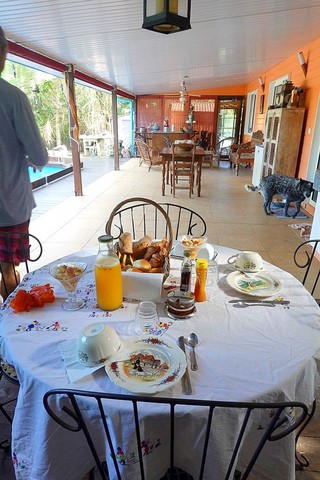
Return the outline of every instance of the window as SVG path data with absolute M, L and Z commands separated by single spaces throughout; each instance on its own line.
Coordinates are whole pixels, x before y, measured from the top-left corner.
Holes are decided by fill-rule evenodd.
M 257 90 L 254 91 L 247 94 L 247 106 L 245 122 L 245 126 L 244 130 L 246 134 L 251 134 L 253 131 L 255 115 L 256 105 L 257 94 Z

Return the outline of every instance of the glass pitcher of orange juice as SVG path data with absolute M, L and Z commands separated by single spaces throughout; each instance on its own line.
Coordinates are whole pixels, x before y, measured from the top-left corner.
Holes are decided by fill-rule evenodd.
M 99 251 L 95 263 L 94 268 L 96 287 L 97 302 L 99 307 L 104 310 L 115 310 L 121 307 L 123 298 L 122 287 L 121 265 L 113 246 L 113 237 L 110 235 L 103 235 L 98 238 L 99 244 Z

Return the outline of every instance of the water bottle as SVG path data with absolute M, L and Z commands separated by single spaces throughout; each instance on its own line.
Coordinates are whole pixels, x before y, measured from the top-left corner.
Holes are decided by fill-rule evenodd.
M 107 311 L 115 310 L 121 307 L 123 298 L 122 287 L 122 282 L 121 267 L 119 259 L 114 249 L 113 242 L 114 238 L 110 235 L 103 235 L 98 238 L 99 244 L 99 249 L 94 268 L 96 287 L 97 303 L 100 308 Z

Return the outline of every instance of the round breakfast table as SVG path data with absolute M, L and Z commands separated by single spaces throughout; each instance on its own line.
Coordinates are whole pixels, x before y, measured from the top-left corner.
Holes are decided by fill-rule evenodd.
M 298 401 L 311 405 L 318 391 L 320 348 L 320 313 L 318 305 L 298 280 L 288 273 L 265 262 L 265 271 L 281 283 L 281 291 L 271 298 L 281 296 L 291 304 L 287 305 L 238 307 L 229 300 L 253 298 L 241 293 L 228 283 L 227 278 L 233 271 L 227 260 L 236 251 L 220 246 L 214 246 L 218 253 L 219 279 L 217 283 L 208 277 L 207 301 L 196 304 L 196 314 L 187 320 L 175 321 L 167 317 L 164 310 L 166 292 L 179 283 L 181 260 L 172 257 L 170 275 L 165 282 L 162 301 L 158 303 L 159 329 L 155 334 L 176 342 L 179 336 L 196 332 L 199 338 L 196 352 L 199 369 L 191 372 L 192 398 L 237 401 Z M 49 283 L 54 287 L 56 301 L 41 308 L 18 314 L 13 313 L 9 298 L 0 311 L 0 329 L 3 357 L 16 368 L 20 386 L 12 429 L 12 455 L 17 480 L 51 480 L 59 478 L 78 480 L 92 468 L 92 459 L 82 435 L 68 432 L 58 427 L 45 412 L 42 401 L 44 393 L 53 388 L 73 388 L 93 391 L 126 392 L 110 380 L 104 368 L 88 369 L 75 362 L 75 342 L 80 329 L 91 323 L 103 320 L 114 327 L 121 339 L 131 338 L 137 302 L 124 301 L 123 308 L 113 312 L 103 312 L 96 305 L 93 265 L 97 251 L 91 248 L 65 257 L 63 261 L 85 261 L 88 265 L 87 273 L 79 282 L 78 293 L 85 301 L 85 306 L 77 312 L 65 312 L 61 306 L 66 294 L 60 283 L 49 276 L 49 264 L 26 275 L 18 288 L 30 289 L 32 285 Z M 295 480 L 294 438 L 290 436 L 263 451 L 251 476 L 259 480 Z M 166 472 L 166 445 L 165 441 L 147 459 L 148 480 L 156 480 Z M 197 449 L 182 431 L 178 437 L 184 447 L 181 452 L 180 466 L 195 476 Z M 178 397 L 183 396 L 180 380 L 156 395 Z M 216 462 L 209 461 L 204 479 L 223 478 Z M 137 480 L 137 464 L 126 465 L 126 480 Z M 228 446 L 230 425 L 226 424 L 219 432 L 221 444 Z M 125 454 L 131 446 L 121 447 Z M 157 414 L 156 407 L 153 413 L 156 422 Z M 190 368 L 189 352 L 187 351 L 188 364 Z

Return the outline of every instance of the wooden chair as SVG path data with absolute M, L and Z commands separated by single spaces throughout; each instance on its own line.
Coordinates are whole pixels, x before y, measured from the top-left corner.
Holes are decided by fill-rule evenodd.
M 116 394 L 78 390 L 56 389 L 47 392 L 43 399 L 45 410 L 58 425 L 72 432 L 82 432 L 85 437 L 93 458 L 92 473 L 95 464 L 103 480 L 111 479 L 106 459 L 111 464 L 119 480 L 124 479 L 117 454 L 119 445 L 111 428 L 112 418 L 116 415 L 118 424 L 122 411 L 125 417 L 127 431 L 134 432 L 130 452 L 138 461 L 140 473 L 137 479 L 146 479 L 145 464 L 141 443 L 142 438 L 154 438 L 153 426 L 156 421 L 152 422 L 148 413 L 152 407 L 154 411 L 157 403 L 161 405 L 161 412 L 153 418 L 160 418 L 164 431 L 168 431 L 168 457 L 163 469 L 167 473 L 161 479 L 173 480 L 179 478 L 194 478 L 184 470 L 177 476 L 175 443 L 179 430 L 188 431 L 188 422 L 202 419 L 202 425 L 194 442 L 201 442 L 201 457 L 193 459 L 193 469 L 197 471 L 196 480 L 202 480 L 206 472 L 206 460 L 215 453 L 215 447 L 210 440 L 216 426 L 221 429 L 221 421 L 225 422 L 227 428 L 235 414 L 238 421 L 237 428 L 230 428 L 233 449 L 222 448 L 225 468 L 219 480 L 248 479 L 253 467 L 266 444 L 277 441 L 292 433 L 307 417 L 307 407 L 303 403 L 295 402 L 271 403 L 237 402 L 202 400 L 180 398 Z M 246 442 L 247 434 L 254 431 L 256 436 L 255 444 L 247 448 Z M 100 445 L 106 445 L 106 452 L 103 460 L 99 455 Z M 246 454 L 241 463 L 241 468 L 236 465 L 243 448 Z M 237 468 L 237 476 L 233 477 L 235 468 Z M 261 423 L 265 426 L 261 430 Z M 53 457 L 52 461 L 59 461 Z
M 253 167 L 255 150 L 256 145 L 260 145 L 263 144 L 263 134 L 261 130 L 257 130 L 259 131 L 253 132 L 251 140 L 252 141 L 241 144 L 232 144 L 230 151 L 230 167 L 234 165 L 237 177 L 239 174 L 239 169 L 241 164 L 243 164 L 247 167 L 249 166 Z
M 170 175 L 171 191 L 175 198 L 176 190 L 178 188 L 187 188 L 189 192 L 189 198 L 193 193 L 194 182 L 195 174 L 195 152 L 196 146 L 194 143 L 190 150 L 186 148 L 190 148 L 190 144 L 179 143 L 177 144 L 174 143 L 172 146 L 172 160 L 169 166 L 170 171 Z M 187 180 L 187 186 L 183 186 L 179 181 Z
M 142 162 L 148 163 L 149 167 L 148 171 L 150 171 L 151 167 L 155 165 L 162 165 L 162 158 L 161 158 L 159 149 L 156 148 L 149 145 L 140 139 L 136 138 L 135 141 L 136 146 L 138 154 L 140 158 L 139 166 L 141 166 Z
M 19 271 L 20 267 L 24 269 L 27 274 L 29 271 L 29 262 L 35 262 L 41 257 L 43 250 L 42 244 L 38 238 L 31 234 L 16 232 L 15 233 L 1 232 L 1 236 L 5 238 L 4 244 L 5 250 L 9 253 L 10 262 L 0 262 L 1 286 L 1 291 L 4 299 L 11 293 L 9 287 L 6 282 L 4 272 L 5 268 L 8 276 L 9 275 L 16 288 L 20 282 L 20 275 Z M 13 244 L 16 248 L 18 244 L 23 259 L 19 267 L 16 266 L 13 259 L 13 251 L 12 253 Z
M 172 238 L 177 240 L 182 234 L 198 236 L 204 236 L 206 233 L 206 223 L 202 216 L 189 208 L 170 203 L 156 203 L 149 199 L 137 197 L 128 199 L 116 206 L 110 215 L 105 229 L 106 233 L 110 234 L 117 240 L 122 233 L 127 231 L 131 232 L 134 239 L 140 236 L 151 235 L 156 239 L 160 239 L 164 237 L 169 238 L 169 224 L 166 218 L 170 219 Z M 161 212 L 158 207 L 165 211 L 166 217 Z

